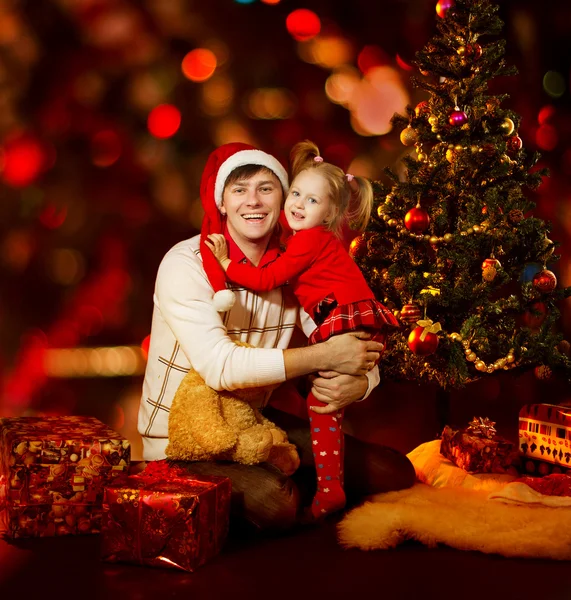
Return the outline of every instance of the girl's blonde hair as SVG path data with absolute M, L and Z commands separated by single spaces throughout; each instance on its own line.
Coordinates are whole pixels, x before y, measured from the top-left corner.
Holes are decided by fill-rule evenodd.
M 321 160 L 315 161 L 316 156 L 321 158 L 318 147 L 312 142 L 307 139 L 293 146 L 290 156 L 292 168 L 292 180 L 300 173 L 305 170 L 314 169 L 325 179 L 329 187 L 330 197 L 334 208 L 332 217 L 327 224 L 328 229 L 337 235 L 341 234 L 342 223 L 345 219 L 353 230 L 361 231 L 365 229 L 370 219 L 373 203 L 373 194 L 372 187 L 369 181 L 362 177 L 345 174 L 341 168 Z

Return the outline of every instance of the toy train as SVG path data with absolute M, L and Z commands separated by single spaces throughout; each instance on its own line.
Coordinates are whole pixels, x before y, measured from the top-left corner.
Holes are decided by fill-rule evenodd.
M 521 408 L 519 415 L 519 451 L 522 458 L 523 469 L 527 474 L 538 475 L 546 475 L 550 473 L 571 473 L 571 407 L 566 407 L 547 404 L 530 404 Z

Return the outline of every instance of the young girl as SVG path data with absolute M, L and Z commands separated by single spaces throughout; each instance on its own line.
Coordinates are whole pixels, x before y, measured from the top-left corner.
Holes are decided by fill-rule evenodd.
M 360 270 L 345 250 L 339 238 L 343 221 L 347 220 L 354 229 L 364 230 L 370 217 L 373 198 L 371 185 L 366 179 L 346 174 L 338 167 L 323 161 L 318 149 L 312 142 L 304 141 L 294 147 L 291 155 L 293 180 L 284 207 L 285 216 L 293 234 L 288 240 L 285 252 L 273 262 L 259 268 L 229 260 L 224 236 L 217 234 L 209 236 L 209 246 L 231 281 L 256 291 L 270 290 L 289 281 L 298 300 L 318 326 L 308 340 L 312 344 L 327 340 L 330 336 L 351 331 L 363 330 L 371 333 L 376 341 L 385 342 L 387 327 L 398 326 L 398 322 L 390 311 L 375 299 Z M 345 507 L 345 495 L 343 487 L 343 437 L 341 429 L 343 410 L 333 414 L 319 414 L 312 410 L 309 412 L 312 439 L 318 478 L 317 491 L 310 508 L 313 518 L 317 519 Z M 308 409 L 327 406 L 310 393 L 307 399 Z

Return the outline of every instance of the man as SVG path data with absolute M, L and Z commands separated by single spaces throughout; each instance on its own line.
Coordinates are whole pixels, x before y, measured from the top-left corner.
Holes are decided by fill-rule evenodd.
M 224 273 L 204 242 L 209 233 L 224 233 L 228 241 L 230 258 L 262 267 L 279 255 L 279 236 L 275 233 L 288 184 L 286 171 L 274 157 L 245 144 L 234 143 L 221 146 L 209 156 L 201 182 L 201 198 L 205 212 L 201 235 L 179 243 L 168 252 L 159 267 L 154 296 L 154 307 L 148 359 L 139 414 L 139 430 L 143 439 L 145 461 L 162 459 L 168 440 L 169 409 L 176 390 L 189 368 L 194 368 L 211 388 L 229 390 L 275 384 L 316 372 L 321 374 L 313 382 L 312 390 L 317 398 L 330 404 L 322 411 L 333 412 L 355 401 L 364 399 L 379 380 L 377 368 L 370 370 L 382 351 L 382 345 L 369 340 L 365 333 L 351 333 L 333 337 L 324 343 L 302 348 L 288 348 L 295 326 L 300 324 L 307 336 L 316 326 L 300 309 L 288 286 L 259 294 L 237 287 L 227 290 Z M 229 464 L 193 463 L 190 468 L 196 472 L 228 475 L 232 480 L 234 493 L 243 493 L 245 516 L 262 527 L 292 524 L 299 502 L 294 485 L 266 466 L 250 467 Z M 238 347 L 232 340 L 247 342 L 253 347 Z M 351 450 L 348 443 L 347 462 Z

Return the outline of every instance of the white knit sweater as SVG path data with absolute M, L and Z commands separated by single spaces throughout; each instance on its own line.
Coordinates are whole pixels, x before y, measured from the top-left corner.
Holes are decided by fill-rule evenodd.
M 153 315 L 148 358 L 138 419 L 138 429 L 143 438 L 144 460 L 157 460 L 165 458 L 165 450 L 168 440 L 168 418 L 173 397 L 186 372 L 192 367 L 201 375 L 210 387 L 219 390 L 269 385 L 285 381 L 283 351 L 290 342 L 295 326 L 299 325 L 307 336 L 314 330 L 315 324 L 300 307 L 290 288 L 286 286 L 258 294 L 237 286 L 232 288 L 236 295 L 236 302 L 229 312 L 221 314 L 216 311 L 212 303 L 213 291 L 203 269 L 199 249 L 199 235 L 176 244 L 166 255 L 160 265 L 155 286 Z M 369 392 L 379 382 L 378 369 L 369 373 Z M 238 340 L 249 343 L 253 348 L 238 347 L 232 340 Z

